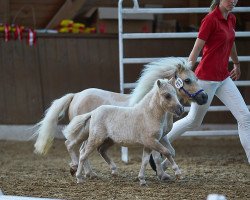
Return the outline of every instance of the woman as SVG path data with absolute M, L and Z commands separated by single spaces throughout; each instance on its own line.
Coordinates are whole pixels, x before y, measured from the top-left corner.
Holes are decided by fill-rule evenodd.
M 231 12 L 237 3 L 238 0 L 213 0 L 211 6 L 211 11 L 202 21 L 198 36 L 189 57 L 189 61 L 194 65 L 201 50 L 203 49 L 203 54 L 202 59 L 195 71 L 201 86 L 208 94 L 208 100 L 207 104 L 201 106 L 194 103 L 191 104 L 190 111 L 187 116 L 173 124 L 173 129 L 164 137 L 168 137 L 171 142 L 186 131 L 193 129 L 200 126 L 215 94 L 225 105 L 226 105 L 236 119 L 238 124 L 238 130 L 241 143 L 245 151 L 249 164 L 250 162 L 250 113 L 239 91 L 232 80 L 238 80 L 240 76 L 240 65 L 237 54 L 235 42 L 234 43 L 235 35 L 235 30 L 236 18 Z M 233 69 L 230 73 L 228 70 L 228 62 L 230 56 L 233 62 Z

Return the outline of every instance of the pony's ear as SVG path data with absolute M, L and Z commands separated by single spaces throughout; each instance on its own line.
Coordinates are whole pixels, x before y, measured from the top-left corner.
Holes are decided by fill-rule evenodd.
M 157 82 L 158 87 L 160 88 L 162 85 L 162 83 L 160 79 L 158 79 Z
M 173 75 L 174 78 L 177 79 L 177 71 L 175 71 Z
M 174 82 L 174 77 L 173 77 L 167 81 L 169 82 L 167 83 L 173 84 Z
M 182 69 L 182 65 L 180 64 L 178 64 L 177 67 L 178 70 L 181 70 Z

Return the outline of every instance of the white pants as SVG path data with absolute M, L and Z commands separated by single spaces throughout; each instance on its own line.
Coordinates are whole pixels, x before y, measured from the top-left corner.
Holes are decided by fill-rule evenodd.
M 186 131 L 191 130 L 200 126 L 205 115 L 211 103 L 215 94 L 231 112 L 236 119 L 238 124 L 238 131 L 240 140 L 243 147 L 246 153 L 249 164 L 250 162 L 250 113 L 238 89 L 230 77 L 229 77 L 223 81 L 219 82 L 215 81 L 207 81 L 199 80 L 199 84 L 205 91 L 208 95 L 208 102 L 204 105 L 199 105 L 196 103 L 191 103 L 191 107 L 189 112 L 187 116 L 175 122 L 171 131 L 166 136 L 171 142 L 181 135 Z

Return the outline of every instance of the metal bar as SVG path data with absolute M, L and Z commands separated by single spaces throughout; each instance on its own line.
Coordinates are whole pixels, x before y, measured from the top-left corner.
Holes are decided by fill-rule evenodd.
M 124 33 L 123 35 L 123 39 L 155 39 L 164 38 L 168 39 L 173 38 L 197 38 L 198 33 L 196 32 L 177 32 L 175 33 Z M 237 38 L 238 37 L 250 37 L 250 31 L 237 31 L 239 32 L 235 32 Z
M 132 8 L 135 9 L 139 9 L 139 5 L 137 0 L 133 0 L 134 7 Z
M 124 93 L 124 70 L 123 59 L 124 55 L 123 50 L 123 34 L 122 36 L 123 31 L 123 27 L 122 12 L 122 0 L 119 0 L 118 9 L 118 25 L 119 41 L 119 70 L 120 86 L 120 93 Z
M 209 8 L 207 7 L 195 7 L 191 8 L 125 8 L 121 11 L 124 13 L 129 14 L 143 14 L 147 13 L 160 14 L 172 14 L 189 13 L 207 13 L 209 12 Z M 233 10 L 234 13 L 245 12 L 250 12 L 250 7 L 235 7 Z
M 210 106 L 208 110 L 208 111 L 213 112 L 218 112 L 229 111 L 229 109 L 225 106 Z M 189 112 L 190 108 L 191 107 L 185 107 L 184 110 L 185 112 Z M 246 106 L 249 108 L 247 109 L 250 109 L 250 105 Z
M 238 131 L 236 130 L 203 130 L 199 131 L 189 131 L 185 132 L 182 136 L 203 136 L 201 137 L 206 136 L 238 136 Z
M 237 85 L 235 86 L 250 86 L 250 81 L 249 80 L 246 80 L 242 81 L 235 81 L 233 82 Z M 124 83 L 124 88 L 128 89 L 132 89 L 135 88 L 137 84 L 135 83 Z
M 124 55 L 123 48 L 123 21 L 122 6 L 123 0 L 119 0 L 118 5 L 118 25 L 119 43 L 119 64 L 120 82 L 120 93 L 124 93 L 124 70 L 123 59 Z M 121 149 L 121 160 L 126 163 L 128 163 L 129 158 L 128 157 L 128 148 L 122 146 Z M 137 0 L 133 0 L 134 2 L 134 8 L 139 7 Z
M 149 63 L 155 61 L 159 59 L 163 58 L 165 57 L 156 57 L 154 58 L 123 58 L 123 64 L 134 64 Z M 250 56 L 238 56 L 239 61 L 242 62 L 249 62 L 250 60 Z M 199 62 L 201 59 L 201 57 L 198 57 L 197 61 Z M 189 58 L 187 57 L 182 57 L 185 58 Z M 231 63 L 231 58 L 230 61 Z

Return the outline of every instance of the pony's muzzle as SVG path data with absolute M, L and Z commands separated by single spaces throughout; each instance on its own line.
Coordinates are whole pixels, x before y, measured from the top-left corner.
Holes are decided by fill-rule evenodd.
M 177 105 L 175 110 L 175 114 L 179 117 L 184 113 L 184 107 L 180 104 L 178 105 Z
M 203 92 L 200 93 L 194 97 L 195 102 L 199 105 L 203 105 L 207 103 L 208 97 L 207 93 L 203 91 Z

